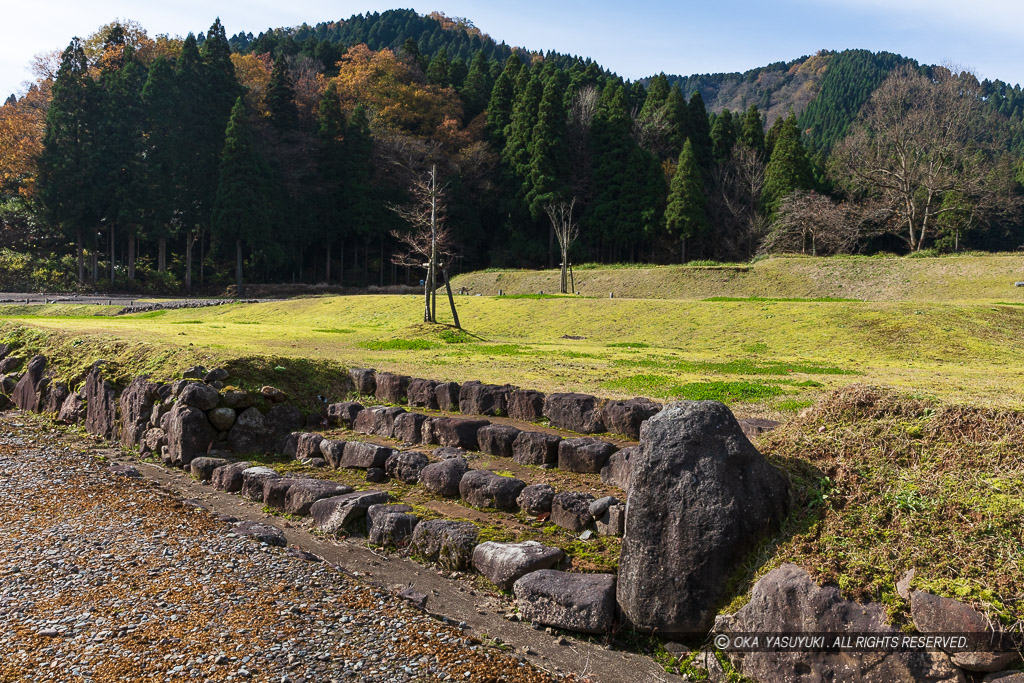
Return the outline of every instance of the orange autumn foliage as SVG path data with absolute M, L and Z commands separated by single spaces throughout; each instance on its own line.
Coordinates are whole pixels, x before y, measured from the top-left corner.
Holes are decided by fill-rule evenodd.
M 271 76 L 273 62 L 269 54 L 245 54 L 231 53 L 230 58 L 234 66 L 236 77 L 241 85 L 246 88 L 245 101 L 250 112 L 259 117 L 267 117 L 269 113 L 265 99 Z
M 34 187 L 37 160 L 42 150 L 47 108 L 49 101 L 50 81 L 44 81 L 29 90 L 24 97 L 15 102 L 0 106 L 0 187 L 5 191 L 15 191 L 23 195 L 30 195 Z

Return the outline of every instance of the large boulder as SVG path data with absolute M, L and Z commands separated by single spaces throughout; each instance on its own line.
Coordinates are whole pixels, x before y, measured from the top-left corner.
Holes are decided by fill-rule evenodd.
M 112 384 L 108 381 L 103 379 L 101 369 L 103 361 L 97 361 L 86 376 L 85 391 L 86 409 L 85 428 L 88 433 L 110 440 L 114 438 L 115 434 L 117 409 L 116 392 Z
M 489 541 L 479 545 L 474 549 L 472 559 L 474 568 L 502 590 L 509 590 L 519 578 L 531 572 L 554 567 L 565 557 L 563 551 L 557 548 L 545 546 L 535 541 L 528 541 L 517 543 L 504 543 Z
M 309 480 L 295 477 L 281 477 L 279 478 L 271 478 L 265 481 L 263 485 L 263 502 L 266 507 L 283 512 L 285 507 L 285 498 L 290 488 L 298 483 Z
M 47 360 L 45 356 L 36 355 L 29 361 L 26 371 L 16 385 L 11 398 L 16 405 L 23 411 L 40 412 L 44 406 L 45 393 L 49 383 L 49 378 L 46 374 Z
M 459 407 L 461 412 L 465 414 L 494 416 L 507 415 L 508 405 L 508 396 L 512 388 L 507 385 L 498 385 L 484 384 L 478 381 L 470 381 L 461 385 L 459 396 Z
M 192 460 L 190 464 L 189 469 L 193 477 L 200 481 L 207 481 L 211 479 L 214 471 L 221 466 L 228 464 L 227 460 L 223 458 L 203 456 Z
M 376 468 L 384 468 L 387 459 L 396 451 L 391 448 L 367 442 L 350 441 L 345 443 L 339 467 L 363 469 Z
M 577 393 L 557 393 L 546 396 L 544 404 L 544 416 L 548 418 L 552 426 L 563 429 L 583 434 L 599 433 L 606 431 L 601 416 L 601 407 L 599 399 L 589 395 Z
M 178 395 L 178 401 L 187 405 L 192 406 L 204 411 L 210 411 L 217 406 L 220 400 L 220 394 L 215 388 L 201 382 L 188 382 Z
M 508 416 L 516 420 L 531 422 L 539 421 L 543 416 L 543 411 L 545 396 L 542 392 L 524 389 L 515 389 L 510 393 L 508 401 Z
M 618 450 L 610 456 L 608 462 L 601 470 L 601 481 L 606 484 L 618 487 L 627 492 L 629 488 L 631 461 L 641 453 L 641 449 L 638 445 Z
M 315 528 L 325 533 L 337 533 L 345 530 L 347 526 L 362 519 L 370 506 L 385 503 L 391 498 L 387 492 L 370 490 L 350 493 L 318 500 L 310 508 L 310 514 L 314 521 Z
M 376 390 L 375 394 L 378 400 L 389 403 L 397 404 L 398 403 L 406 403 L 408 386 L 411 378 L 408 376 L 389 373 L 377 373 L 376 378 Z
M 141 454 L 154 454 L 159 456 L 163 453 L 163 449 L 167 444 L 167 433 L 162 429 L 158 427 L 147 429 L 140 442 L 139 446 Z
M 421 471 L 429 464 L 429 459 L 422 453 L 414 451 L 393 453 L 385 462 L 384 469 L 388 476 L 392 478 L 407 484 L 416 484 L 419 480 Z
M 884 606 L 878 603 L 864 604 L 844 599 L 836 586 L 818 587 L 806 571 L 792 564 L 785 564 L 762 577 L 753 587 L 750 601 L 734 614 L 717 620 L 715 631 L 725 634 L 784 633 L 805 632 L 838 634 L 852 633 L 901 636 L 901 631 L 887 624 Z M 914 652 L 897 649 L 873 652 L 820 650 L 743 652 L 727 649 L 725 653 L 746 677 L 759 681 L 791 681 L 810 683 L 818 681 L 856 681 L 868 683 L 927 681 L 964 681 L 963 676 L 943 652 Z M 627 535 L 635 507 L 631 495 L 627 524 Z
M 47 392 L 42 410 L 44 412 L 53 415 L 58 415 L 64 403 L 70 395 L 70 392 L 67 385 L 63 382 L 51 382 Z
M 461 385 L 454 382 L 442 382 L 435 385 L 434 392 L 438 409 L 443 411 L 452 412 L 459 411 L 459 397 L 461 390 Z
M 316 458 L 322 457 L 321 443 L 324 439 L 323 435 L 315 432 L 299 433 L 296 443 L 295 459 L 301 462 L 306 462 Z
M 238 414 L 235 423 L 228 434 L 228 444 L 232 451 L 239 453 L 264 453 L 274 450 L 275 444 L 275 436 L 272 426 L 261 411 L 255 407 L 251 407 Z
M 243 482 L 243 472 L 253 465 L 247 461 L 242 461 L 219 466 L 214 469 L 211 475 L 211 482 L 214 488 L 217 490 L 235 493 L 241 490 Z
M 562 439 L 556 435 L 541 432 L 521 431 L 517 436 L 512 446 L 513 458 L 516 463 L 523 465 L 546 466 L 556 466 L 558 461 L 558 449 Z
M 558 448 L 558 468 L 567 471 L 581 473 L 599 473 L 606 464 L 611 456 L 618 448 L 612 444 L 599 439 L 585 437 L 583 438 L 567 439 L 560 442 Z
M 247 469 L 242 472 L 242 486 L 240 492 L 241 496 L 250 500 L 262 503 L 264 499 L 264 490 L 265 484 L 269 481 L 282 478 L 281 475 L 272 469 L 264 466 L 255 466 Z
M 418 413 L 410 413 L 406 412 L 396 416 L 394 422 L 393 438 L 403 443 L 410 444 L 419 444 L 422 440 L 422 427 L 428 416 Z
M 409 381 L 407 392 L 407 401 L 409 406 L 430 409 L 438 409 L 438 404 L 435 392 L 438 382 L 433 380 L 418 378 L 414 378 Z
M 640 438 L 640 430 L 643 423 L 661 410 L 662 405 L 645 398 L 636 398 L 623 401 L 607 401 L 602 408 L 602 420 L 607 431 L 626 436 L 631 439 L 636 440 Z
M 423 485 L 425 489 L 434 494 L 449 497 L 456 497 L 460 495 L 459 487 L 462 477 L 470 470 L 467 461 L 461 457 L 445 458 L 439 462 L 428 464 L 419 472 L 419 483 Z
M 213 444 L 216 434 L 202 410 L 177 402 L 168 414 L 166 434 L 169 460 L 172 464 L 184 467 L 189 465 L 193 459 L 207 454 Z
M 545 484 L 535 484 L 526 486 L 520 493 L 517 499 L 517 504 L 523 512 L 529 515 L 539 515 L 551 512 L 555 491 L 551 485 Z
M 123 446 L 136 447 L 149 426 L 154 404 L 159 397 L 156 384 L 150 381 L 145 377 L 136 377 L 121 394 L 119 401 L 121 419 L 120 440 Z
M 354 492 L 352 487 L 341 483 L 317 479 L 302 479 L 288 488 L 284 497 L 284 513 L 300 516 L 308 516 L 312 505 L 319 500 Z
M 591 503 L 595 500 L 593 495 L 583 492 L 563 492 L 554 496 L 552 501 L 550 521 L 556 525 L 574 532 L 580 532 L 589 527 L 593 518 L 589 509 Z
M 346 443 L 345 441 L 330 439 L 325 439 L 320 442 L 320 451 L 322 456 L 326 461 L 330 467 L 337 469 L 341 466 L 344 450 Z
M 374 369 L 356 368 L 349 369 L 349 375 L 354 385 L 355 391 L 360 394 L 370 396 L 375 395 L 376 389 L 376 373 Z
M 417 516 L 412 513 L 413 508 L 407 505 L 393 504 L 377 504 L 369 507 L 366 514 L 367 522 L 367 535 L 369 543 L 380 546 L 400 548 L 407 545 L 419 520 Z
M 223 406 L 209 411 L 207 416 L 212 425 L 220 432 L 228 432 L 234 425 L 237 418 L 237 412 L 234 408 Z
M 489 424 L 487 420 L 481 420 L 454 418 L 438 418 L 431 420 L 432 430 L 437 442 L 442 446 L 450 446 L 472 451 L 480 450 L 477 436 L 479 429 Z
M 471 505 L 482 508 L 489 507 L 505 510 L 517 510 L 516 499 L 526 485 L 523 481 L 516 478 L 501 476 L 486 470 L 472 470 L 462 477 L 459 487 L 462 499 Z
M 513 444 L 521 430 L 509 425 L 499 424 L 489 424 L 478 429 L 477 436 L 479 450 L 486 454 L 512 458 L 513 454 Z
M 233 409 L 237 412 L 244 410 L 252 406 L 252 399 L 248 392 L 237 389 L 232 389 L 223 392 L 221 395 L 221 400 L 226 407 Z
M 729 577 L 763 537 L 778 528 L 788 509 L 789 479 L 773 467 L 747 440 L 728 407 L 716 401 L 686 401 L 672 404 L 645 423 L 641 440 L 642 453 L 633 458 L 625 532 L 621 549 L 617 600 L 624 615 L 636 629 L 669 637 L 689 635 L 710 630 Z
M 518 609 L 524 620 L 534 621 L 541 624 L 583 633 L 606 633 L 612 628 L 615 612 L 615 576 L 605 574 L 586 574 L 570 573 L 549 569 L 544 569 L 527 574 L 515 582 L 513 589 Z
M 1004 670 L 1019 662 L 1021 656 L 1009 645 L 1011 639 L 1007 636 L 993 633 L 988 619 L 972 607 L 962 602 L 921 591 L 913 591 L 910 595 L 912 619 L 917 630 L 925 634 L 939 633 L 977 634 L 976 638 L 982 643 L 1000 645 L 1005 641 L 1005 651 L 951 652 L 952 663 L 965 670 L 988 673 Z
M 6 357 L 0 360 L 0 374 L 4 374 L 14 372 L 20 367 L 23 362 L 23 358 L 12 356 Z
M 394 435 L 395 419 L 406 412 L 403 408 L 395 406 L 387 407 L 379 406 L 365 409 L 358 414 L 353 424 L 353 430 L 360 434 L 376 435 L 391 439 Z
M 347 401 L 330 404 L 327 409 L 328 421 L 329 426 L 337 427 L 342 426 L 351 429 L 357 416 L 365 408 L 361 403 L 354 401 Z
M 472 522 L 435 519 L 421 522 L 417 525 L 413 534 L 411 548 L 413 555 L 427 562 L 435 562 L 448 571 L 464 571 L 470 566 L 473 550 L 477 543 L 479 531 Z

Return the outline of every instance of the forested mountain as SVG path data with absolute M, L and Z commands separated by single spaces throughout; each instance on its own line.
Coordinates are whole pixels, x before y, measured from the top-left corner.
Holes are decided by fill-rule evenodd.
M 215 288 L 244 280 L 383 284 L 417 282 L 423 258 L 416 218 L 425 174 L 438 169 L 444 267 L 457 270 L 495 266 L 542 267 L 558 264 L 562 240 L 570 261 L 744 260 L 769 251 L 835 252 L 1016 247 L 1024 241 L 1018 168 L 1024 101 L 1019 88 L 919 64 L 897 55 L 862 51 L 826 52 L 748 72 L 626 81 L 587 58 L 509 47 L 480 32 L 468 20 L 395 9 L 334 22 L 229 37 L 219 21 L 193 38 L 154 38 L 133 22 L 113 22 L 38 67 L 38 81 L 24 97 L 6 100 L 0 115 L 0 286 L 152 288 L 165 290 Z M 885 149 L 922 144 L 916 155 L 923 163 L 894 185 Z M 941 127 L 936 117 L 948 116 L 963 124 Z M 895 110 L 910 118 L 902 122 L 885 118 Z M 914 133 L 910 140 L 892 140 L 900 130 Z

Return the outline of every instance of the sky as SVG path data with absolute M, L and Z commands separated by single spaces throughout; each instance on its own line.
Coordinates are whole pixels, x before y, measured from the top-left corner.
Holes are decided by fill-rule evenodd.
M 116 18 L 140 22 L 151 34 L 182 35 L 205 30 L 220 15 L 229 35 L 242 31 L 257 33 L 268 28 L 342 19 L 361 13 L 408 6 L 423 14 L 438 10 L 450 16 L 465 17 L 498 41 L 535 50 L 551 50 L 593 58 L 603 66 L 631 80 L 659 73 L 678 74 L 742 71 L 779 61 L 787 61 L 822 50 L 857 48 L 895 52 L 925 63 L 955 65 L 972 70 L 981 77 L 1024 84 L 1024 4 L 1018 0 L 733 0 L 683 0 L 656 2 L 649 0 L 514 0 L 502 2 L 459 0 L 417 0 L 400 4 L 370 0 L 177 0 L 161 4 L 124 0 L 43 0 L 20 2 L 6 1 L 0 27 L 0 99 L 13 91 L 21 93 L 31 76 L 28 66 L 34 55 L 64 48 L 73 36 L 85 37 Z

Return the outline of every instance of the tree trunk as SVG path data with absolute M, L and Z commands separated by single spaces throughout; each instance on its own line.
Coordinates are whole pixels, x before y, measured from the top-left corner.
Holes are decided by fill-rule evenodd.
M 430 288 L 429 284 L 430 280 L 429 265 L 428 270 L 424 280 L 424 295 L 425 299 L 424 302 L 425 306 L 424 313 L 424 322 L 432 322 L 431 317 L 430 294 Z
M 158 248 L 158 272 L 162 274 L 166 272 L 166 237 L 159 237 Z
M 332 244 L 328 241 L 327 248 L 326 258 L 325 265 L 325 281 L 329 286 L 331 274 L 330 272 L 331 266 L 331 258 Z
M 110 283 L 114 285 L 115 279 L 116 255 L 115 245 L 116 247 L 116 238 L 115 229 L 112 224 L 109 228 L 110 266 L 109 271 Z
M 98 264 L 98 230 L 93 229 L 93 244 L 91 256 L 92 284 L 94 285 L 98 284 L 99 269 Z
M 447 267 L 443 272 L 445 285 L 450 306 L 453 317 L 455 328 L 461 329 L 460 321 L 458 315 L 454 301 L 452 290 L 450 284 L 450 280 Z
M 237 290 L 236 294 L 238 297 L 242 297 L 243 290 L 242 269 L 242 244 L 240 239 L 236 241 L 236 284 Z
M 192 230 L 189 230 L 186 235 L 186 253 L 185 288 L 186 292 L 191 292 L 192 288 L 192 256 L 194 240 L 194 234 Z
M 84 282 L 84 251 L 82 230 L 79 226 L 76 231 L 77 264 L 78 284 L 83 286 Z
M 134 232 L 129 232 L 128 239 L 128 280 L 133 283 L 135 279 L 135 267 L 136 245 L 136 237 Z
M 686 264 L 686 239 L 684 236 L 681 240 L 681 264 Z

